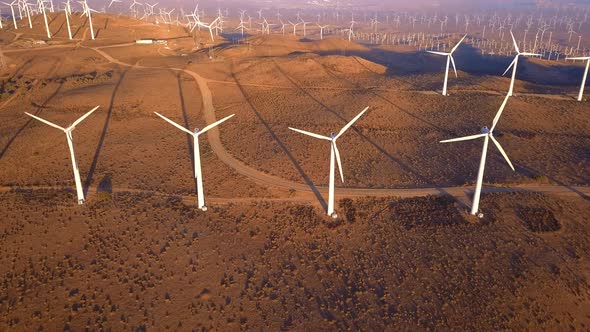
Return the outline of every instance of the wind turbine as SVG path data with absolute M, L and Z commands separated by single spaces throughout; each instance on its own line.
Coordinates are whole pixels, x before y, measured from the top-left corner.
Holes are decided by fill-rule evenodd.
M 71 11 L 70 2 L 69 0 L 68 1 L 64 3 L 65 7 L 64 12 L 66 20 L 66 24 L 67 24 L 69 40 L 73 39 L 72 38 L 72 35 L 69 17 L 71 15 Z
M 206 24 L 200 21 L 198 21 L 197 20 L 196 25 L 204 27 L 209 29 L 210 35 L 212 42 L 214 42 L 214 39 L 212 30 L 215 25 L 220 18 L 218 16 L 214 21 L 209 24 Z
M 229 119 L 235 115 L 235 113 L 222 119 L 212 124 L 211 124 L 200 130 L 198 128 L 193 132 L 178 124 L 158 113 L 154 112 L 157 115 L 172 125 L 193 137 L 194 161 L 194 174 L 197 181 L 197 192 L 198 208 L 203 211 L 207 210 L 204 199 L 203 184 L 200 156 L 199 143 L 198 139 L 200 135 L 215 127 Z
M 8 6 L 10 6 L 11 11 L 12 15 L 13 22 L 15 30 L 19 29 L 18 28 L 16 21 L 16 15 L 15 17 L 14 7 L 13 7 L 17 2 L 19 0 L 14 0 L 14 1 L 10 3 L 2 2 L 4 4 Z
M 97 106 L 85 114 L 68 127 L 66 128 L 61 127 L 48 121 L 26 112 L 25 113 L 33 118 L 38 120 L 48 125 L 61 130 L 66 134 L 68 145 L 70 151 L 70 155 L 72 163 L 75 181 L 77 194 L 78 204 L 83 204 L 85 200 L 83 189 L 75 155 L 73 141 L 72 132 L 78 124 L 82 122 L 86 118 L 101 106 Z
M 301 22 L 294 23 L 290 21 L 288 21 L 293 27 L 293 35 L 296 35 L 296 29 L 297 25 L 301 24 Z
M 586 83 L 587 76 L 590 68 L 590 56 L 586 57 L 580 57 L 566 58 L 566 60 L 585 60 L 587 61 L 584 74 L 583 77 L 581 86 L 578 97 L 577 101 L 582 101 L 583 97 L 583 95 Z
M 429 53 L 445 56 L 447 57 L 445 75 L 442 94 L 443 96 L 447 96 L 447 89 L 448 79 L 449 69 L 449 65 L 452 64 L 456 77 L 458 77 L 454 59 L 452 55 L 466 37 L 468 35 L 464 35 L 464 37 L 452 48 L 451 52 L 448 53 L 435 51 L 426 51 Z
M 484 138 L 484 142 L 480 164 L 477 179 L 472 208 L 470 213 L 473 215 L 483 216 L 480 212 L 478 215 L 479 203 L 484 173 L 489 140 L 491 139 L 506 161 L 512 170 L 514 171 L 514 167 L 504 150 L 500 144 L 493 135 L 493 132 L 506 105 L 510 95 L 506 95 L 504 100 L 493 121 L 491 129 L 484 127 L 481 130 L 481 134 L 474 135 L 441 141 L 441 143 L 455 142 L 460 141 L 472 140 L 480 138 Z
M 29 6 L 33 5 L 32 4 L 25 2 L 23 2 L 23 6 L 24 8 L 25 14 L 27 17 L 29 24 L 30 29 L 32 29 L 32 25 L 31 14 Z
M 303 36 L 306 37 L 306 25 L 311 23 L 313 22 L 306 22 L 302 20 L 300 23 L 303 24 Z
M 541 56 L 540 54 L 536 54 L 527 52 L 520 52 L 520 51 L 515 38 L 512 32 L 513 31 L 510 31 L 513 41 L 515 49 L 517 53 L 514 59 L 506 70 L 503 74 L 502 76 L 504 76 L 512 66 L 512 76 L 509 90 L 508 94 L 509 96 L 513 96 L 514 83 L 515 83 L 518 60 L 521 55 L 526 56 Z
M 331 133 L 330 137 L 324 136 L 294 128 L 289 127 L 289 129 L 300 133 L 306 135 L 316 138 L 330 141 L 331 144 L 330 161 L 329 195 L 327 213 L 327 215 L 337 219 L 337 215 L 334 211 L 334 189 L 335 167 L 335 160 L 337 161 L 340 175 L 341 177 L 341 181 L 344 182 L 344 180 L 341 162 L 340 154 L 336 144 L 337 139 L 343 135 L 368 109 L 370 107 L 367 107 L 362 111 L 353 119 L 342 128 L 338 134 Z
M 39 0 L 38 4 L 43 13 L 44 21 L 46 29 L 48 39 L 51 39 L 51 34 L 49 29 L 47 17 L 45 9 L 45 5 L 43 0 Z
M 328 27 L 329 25 L 322 26 L 318 24 L 317 25 L 320 29 L 320 39 L 323 40 L 324 29 Z

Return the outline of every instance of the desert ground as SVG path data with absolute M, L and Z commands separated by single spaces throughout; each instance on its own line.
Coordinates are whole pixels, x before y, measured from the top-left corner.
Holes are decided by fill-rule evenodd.
M 112 14 L 94 14 L 97 40 L 89 40 L 87 20 L 74 17 L 74 40 L 68 41 L 63 12 L 50 18 L 55 37 L 44 44 L 42 17 L 36 15 L 34 29 L 0 29 L 0 44 L 5 63 L 0 90 L 0 217 L 0 329 L 5 330 L 435 330 L 590 330 L 590 105 L 575 100 L 583 70 L 582 63 L 557 63 L 540 59 L 522 59 L 515 91 L 494 133 L 516 166 L 513 172 L 498 151 L 490 148 L 481 203 L 482 219 L 467 214 L 481 154 L 481 141 L 441 144 L 440 140 L 475 134 L 491 123 L 505 96 L 511 78 L 500 76 L 512 57 L 478 55 L 468 44 L 457 51 L 458 78 L 449 78 L 449 97 L 440 96 L 444 60 L 405 46 L 352 43 L 335 36 L 322 40 L 278 34 L 249 36 L 237 44 L 221 35 L 212 45 L 205 30 L 190 35 L 182 26 L 150 23 Z M 336 132 L 366 106 L 370 109 L 339 141 L 345 181 L 336 185 L 338 220 L 325 216 L 330 145 L 288 130 L 290 126 L 325 135 Z M 192 138 L 155 116 L 155 111 L 193 130 L 235 113 L 234 117 L 201 137 L 201 158 L 208 212 L 197 210 L 192 160 Z M 98 104 L 100 108 L 73 131 L 76 154 L 87 198 L 86 205 L 76 205 L 71 163 L 64 133 L 24 115 L 24 111 L 65 126 Z M 167 44 L 136 45 L 136 38 L 166 39 Z

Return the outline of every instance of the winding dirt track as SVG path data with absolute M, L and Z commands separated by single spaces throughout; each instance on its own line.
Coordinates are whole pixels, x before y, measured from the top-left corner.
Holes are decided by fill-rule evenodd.
M 208 138 L 212 149 L 219 159 L 240 174 L 249 178 L 258 184 L 284 189 L 307 193 L 311 193 L 314 189 L 305 184 L 294 182 L 272 175 L 264 173 L 249 166 L 238 160 L 228 153 L 221 142 L 218 127 L 208 131 Z M 446 194 L 458 197 L 464 196 L 466 192 L 471 190 L 467 187 L 450 187 L 448 188 L 425 188 L 403 189 L 380 189 L 358 188 L 338 188 L 338 195 L 346 197 L 371 196 L 388 196 L 409 197 Z M 113 46 L 105 46 L 91 49 L 98 53 L 110 62 L 120 65 L 140 69 L 164 69 L 184 72 L 194 78 L 198 85 L 202 97 L 204 116 L 207 123 L 212 123 L 216 121 L 215 109 L 213 105 L 212 94 L 208 86 L 209 81 L 196 73 L 186 69 L 170 67 L 149 67 L 129 64 L 118 60 L 101 50 L 102 48 L 129 46 L 133 43 Z M 506 192 L 529 191 L 558 194 L 590 195 L 590 187 L 572 187 L 549 185 L 526 184 L 514 186 L 490 187 L 484 188 L 484 192 Z M 317 190 L 323 193 L 327 193 L 327 187 L 318 187 Z

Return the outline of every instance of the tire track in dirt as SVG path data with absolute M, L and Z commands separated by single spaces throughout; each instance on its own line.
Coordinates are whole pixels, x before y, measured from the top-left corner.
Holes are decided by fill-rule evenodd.
M 580 193 L 590 197 L 590 187 L 586 186 L 575 187 L 575 192 L 568 187 L 552 185 L 531 185 L 505 186 L 486 186 L 482 187 L 482 193 L 486 194 L 493 193 L 539 193 L 563 196 L 580 196 Z M 426 188 L 424 189 L 400 189 L 390 190 L 360 189 L 344 190 L 338 194 L 339 198 L 376 197 L 386 197 L 407 198 L 434 195 L 441 195 L 432 189 Z M 287 203 L 292 202 L 318 203 L 317 199 L 312 195 L 306 194 L 280 198 L 252 197 L 234 197 L 230 198 L 218 197 L 207 197 L 208 201 L 218 204 L 250 203 L 255 202 L 280 202 Z M 115 193 L 137 193 L 135 194 L 147 193 L 164 197 L 180 197 L 187 201 L 195 201 L 197 196 L 185 194 L 176 194 L 144 189 L 120 187 L 106 191 L 101 190 L 96 186 L 87 189 L 88 197 L 96 197 L 100 192 Z M 6 193 L 11 191 L 28 190 L 66 190 L 75 195 L 75 187 L 57 186 L 0 186 L 0 193 Z M 449 195 L 455 197 L 471 193 L 472 187 L 447 187 L 439 189 L 445 190 Z M 327 188 L 325 188 L 323 194 L 327 194 Z

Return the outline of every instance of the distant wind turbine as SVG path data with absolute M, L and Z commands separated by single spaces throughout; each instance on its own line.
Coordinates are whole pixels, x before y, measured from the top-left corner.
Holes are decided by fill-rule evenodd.
M 514 59 L 506 70 L 503 74 L 502 76 L 504 76 L 512 66 L 512 74 L 510 86 L 508 94 L 509 96 L 513 96 L 513 91 L 516 78 L 517 67 L 518 65 L 518 60 L 521 55 L 524 56 L 541 56 L 540 54 L 536 54 L 527 52 L 520 52 L 518 45 L 512 31 L 510 31 L 513 41 L 515 49 L 517 53 Z
M 428 53 L 445 56 L 447 57 L 445 75 L 442 94 L 443 96 L 447 96 L 447 89 L 448 79 L 449 69 L 449 65 L 452 64 L 456 77 L 458 77 L 455 62 L 453 56 L 452 56 L 455 51 L 460 45 L 467 35 L 465 35 L 452 49 L 449 53 L 434 51 L 428 51 Z
M 322 26 L 318 24 L 317 25 L 320 29 L 320 39 L 323 40 L 324 30 L 324 29 L 328 27 L 329 25 Z
M 208 28 L 210 33 L 210 37 L 212 41 L 213 42 L 214 42 L 213 29 L 220 18 L 219 17 L 209 24 L 204 23 L 200 21 L 198 21 L 197 20 L 196 25 L 203 27 Z
M 2 2 L 4 4 L 8 6 L 10 6 L 11 11 L 12 15 L 13 22 L 15 30 L 19 29 L 18 28 L 17 24 L 16 19 L 14 8 L 15 3 L 16 5 L 18 0 L 14 0 L 14 1 L 10 3 Z

